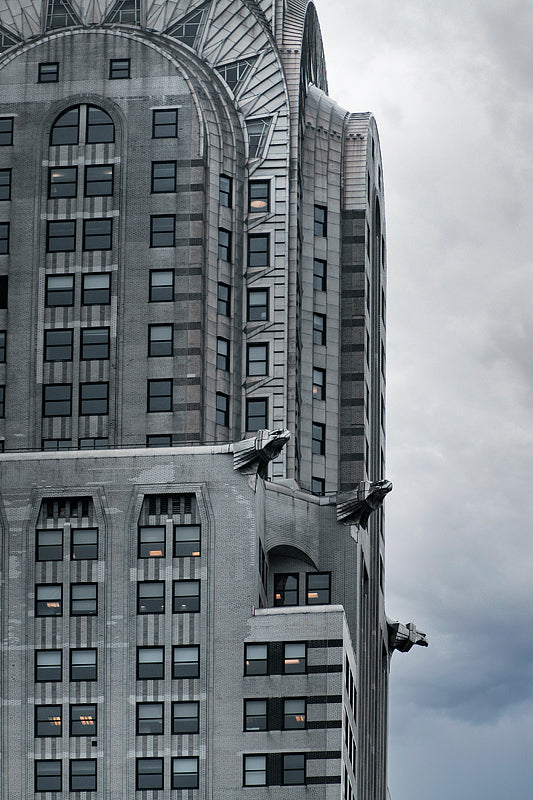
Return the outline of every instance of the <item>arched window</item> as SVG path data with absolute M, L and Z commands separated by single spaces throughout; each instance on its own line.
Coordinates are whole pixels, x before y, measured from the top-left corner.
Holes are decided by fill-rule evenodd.
M 51 129 L 50 146 L 80 144 L 80 133 L 85 132 L 85 144 L 104 143 L 114 142 L 115 131 L 114 124 L 109 114 L 99 107 L 90 105 L 80 105 L 70 108 L 60 114 L 55 121 Z

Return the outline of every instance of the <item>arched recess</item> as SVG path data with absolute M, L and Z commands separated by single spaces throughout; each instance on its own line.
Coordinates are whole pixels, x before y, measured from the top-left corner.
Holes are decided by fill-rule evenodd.
M 267 553 L 271 569 L 275 560 L 277 563 L 301 562 L 304 566 L 301 568 L 310 567 L 314 569 L 319 569 L 312 556 L 301 549 L 293 545 L 286 544 L 284 545 L 276 545 L 268 550 Z

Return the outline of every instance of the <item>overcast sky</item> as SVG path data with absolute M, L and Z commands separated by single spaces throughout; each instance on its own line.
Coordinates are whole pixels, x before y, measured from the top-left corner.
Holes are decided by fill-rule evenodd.
M 430 645 L 392 658 L 389 786 L 394 800 L 525 800 L 533 795 L 533 487 L 533 200 L 533 3 L 509 0 L 316 0 L 325 46 L 331 96 L 349 111 L 374 111 L 379 128 L 384 165 L 388 247 L 388 476 L 395 488 L 387 500 L 387 615 L 404 622 L 412 621 L 429 636 Z

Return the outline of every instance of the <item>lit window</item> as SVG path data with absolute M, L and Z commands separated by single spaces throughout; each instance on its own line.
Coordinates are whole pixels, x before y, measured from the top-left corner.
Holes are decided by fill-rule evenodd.
M 178 134 L 178 109 L 162 109 L 153 111 L 153 115 L 152 138 L 177 138 Z
M 274 575 L 274 606 L 283 606 L 298 605 L 298 574 L 280 574 Z
M 38 80 L 39 83 L 49 83 L 58 81 L 59 73 L 59 62 L 52 62 L 48 63 L 39 63 Z
M 152 170 L 151 189 L 152 193 L 167 193 L 176 191 L 176 161 L 169 161 L 165 162 L 152 162 Z
M 97 651 L 93 648 L 75 649 L 70 651 L 70 681 L 95 681 L 97 678 Z
M 0 224 L 0 254 L 9 254 L 9 222 L 5 222 Z
M 60 561 L 63 557 L 63 528 L 53 529 L 37 530 L 37 538 L 36 561 Z
M 160 679 L 164 678 L 164 647 L 139 647 L 137 655 L 137 679 L 141 680 L 148 679 Z
M 13 144 L 13 127 L 14 117 L 7 118 L 3 117 L 5 118 L 0 118 L 0 146 L 5 146 Z
M 73 330 L 47 330 L 45 333 L 45 340 L 44 355 L 46 361 L 71 361 L 73 353 Z
M 138 735 L 160 735 L 164 733 L 164 705 L 160 702 L 155 703 L 137 703 L 136 712 L 137 710 L 137 724 L 136 731 Z
M 115 131 L 113 122 L 110 116 L 106 112 L 99 108 L 94 106 L 87 106 L 87 116 L 86 139 L 87 144 L 98 143 L 109 143 L 114 142 L 114 137 Z
M 61 760 L 57 759 L 51 760 L 39 760 L 35 761 L 35 792 L 41 792 L 62 791 L 62 765 Z
M 325 237 L 327 236 L 327 208 L 319 205 L 315 205 L 314 210 L 314 236 Z
M 314 313 L 313 316 L 313 343 L 316 345 L 326 345 L 326 317 L 323 315 Z
M 147 381 L 147 412 L 165 412 L 172 411 L 172 379 L 156 379 Z
M 284 711 L 283 726 L 285 730 L 305 729 L 306 725 L 306 702 L 305 698 L 286 698 L 284 701 Z
M 58 681 L 62 680 L 62 650 L 37 650 L 35 653 L 35 682 Z
M 163 758 L 137 758 L 136 781 L 136 790 L 157 789 L 163 789 L 164 784 L 163 771 Z
M 318 455 L 325 455 L 325 425 L 316 423 L 312 423 L 312 453 Z
M 97 583 L 85 583 L 83 584 L 75 584 L 71 585 L 71 607 L 70 612 L 72 616 L 76 616 L 97 615 Z
M 219 201 L 220 205 L 230 208 L 232 205 L 232 178 L 222 175 L 221 174 L 219 181 Z
M 267 702 L 266 698 L 261 700 L 244 700 L 244 731 L 263 731 L 267 730 Z
M 108 383 L 82 383 L 80 386 L 80 402 L 79 411 L 80 415 L 104 415 L 108 414 Z
M 43 584 L 36 586 L 36 603 L 35 614 L 40 617 L 47 616 L 62 616 L 62 584 Z
M 164 613 L 165 607 L 165 599 L 164 595 L 165 585 L 163 581 L 148 581 L 144 582 L 139 582 L 137 588 L 137 614 Z
M 249 212 L 268 212 L 270 209 L 270 181 L 250 181 L 249 186 Z
M 96 772 L 97 763 L 96 759 L 70 759 L 70 791 L 95 791 L 97 787 Z
M 198 733 L 199 721 L 199 702 L 180 702 L 172 703 L 172 734 Z
M 45 300 L 46 306 L 69 306 L 73 304 L 74 298 L 74 275 L 54 275 L 46 277 L 46 296 Z
M 174 557 L 196 557 L 200 556 L 200 540 L 201 530 L 199 525 L 174 525 Z
M 102 196 L 112 196 L 113 192 L 113 165 L 108 164 L 102 165 L 87 166 L 85 170 L 85 197 Z
M 228 231 L 223 229 L 219 229 L 218 234 L 218 258 L 223 261 L 229 262 L 231 259 L 231 233 Z
M 0 200 L 10 200 L 11 196 L 11 169 L 0 169 Z
M 70 706 L 70 728 L 69 732 L 70 736 L 95 736 L 97 732 L 97 708 L 96 704 L 78 704 Z
M 49 167 L 49 199 L 61 198 L 76 197 L 77 191 L 77 167 L 54 167 Z
M 321 604 L 328 604 L 331 602 L 330 595 L 330 573 L 308 573 L 306 577 L 307 582 L 306 597 L 306 602 L 308 605 Z
M 81 330 L 81 360 L 109 359 L 109 328 L 85 328 Z
M 245 656 L 244 675 L 266 675 L 268 668 L 268 649 L 267 644 L 245 644 Z
M 93 560 L 98 558 L 98 528 L 80 528 L 78 529 L 72 529 L 71 536 L 71 558 L 74 560 Z
M 148 348 L 148 356 L 152 357 L 159 356 L 172 356 L 173 352 L 173 325 L 150 325 L 148 331 L 149 335 Z
M 258 399 L 248 399 L 246 406 L 246 430 L 250 432 L 268 428 L 268 399 L 264 398 Z
M 301 785 L 305 784 L 306 773 L 305 766 L 305 754 L 297 754 L 291 753 L 282 755 L 282 775 L 283 785 Z
M 269 289 L 250 289 L 248 292 L 248 311 L 247 315 L 248 321 L 267 321 L 269 318 Z
M 82 300 L 82 305 L 110 304 L 110 295 L 111 275 L 108 273 L 92 273 L 83 275 Z
M 264 376 L 268 375 L 268 344 L 249 344 L 247 350 L 247 376 Z
M 284 646 L 284 673 L 288 674 L 305 673 L 307 661 L 306 656 L 306 643 L 286 643 Z
M 110 250 L 112 246 L 112 219 L 88 219 L 84 220 L 83 248 L 85 251 L 100 250 Z
M 189 678 L 197 678 L 199 675 L 199 646 L 196 645 L 192 646 L 181 645 L 173 647 L 173 669 L 172 676 L 174 679 Z
M 62 705 L 45 705 L 43 706 L 36 706 L 35 711 L 35 736 L 38 737 L 52 736 L 56 737 L 62 735 Z
M 269 234 L 250 234 L 248 237 L 248 267 L 267 267 L 270 263 L 270 255 Z
M 200 581 L 187 579 L 174 581 L 173 588 L 173 613 L 183 613 L 198 612 L 200 609 Z
M 217 340 L 217 346 L 216 365 L 218 369 L 229 370 L 230 366 L 230 357 L 229 353 L 230 349 L 230 344 L 228 340 L 220 337 Z
M 267 759 L 266 755 L 245 755 L 244 758 L 243 780 L 244 786 L 267 786 Z
M 165 526 L 141 526 L 139 529 L 139 547 L 138 558 L 159 557 L 165 557 Z
M 172 789 L 193 789 L 198 788 L 198 758 L 181 756 L 172 758 Z
M 79 111 L 80 107 L 76 106 L 61 113 L 56 119 L 52 127 L 51 132 L 50 144 L 53 146 L 58 145 L 63 145 L 78 144 L 79 134 Z
M 174 297 L 174 272 L 171 270 L 150 270 L 149 298 L 150 302 L 173 301 Z
M 326 262 L 318 259 L 314 259 L 313 268 L 313 286 L 314 290 L 321 291 L 326 291 L 327 286 L 326 281 L 327 275 L 327 271 Z
M 150 247 L 173 247 L 175 243 L 175 216 L 158 215 L 150 217 Z
M 313 368 L 313 387 L 312 391 L 314 399 L 321 400 L 325 400 L 325 385 L 326 375 L 325 370 L 321 369 Z
M 76 228 L 76 221 L 71 220 L 69 221 L 49 221 L 47 224 L 47 252 L 70 252 L 75 250 Z
M 229 426 L 229 399 L 228 395 L 218 392 L 216 394 L 216 425 Z
M 231 306 L 230 302 L 231 296 L 231 288 L 226 284 L 222 283 L 218 283 L 217 300 L 217 313 L 222 314 L 226 316 L 230 316 Z
M 109 72 L 109 79 L 126 79 L 130 78 L 130 59 L 110 59 Z

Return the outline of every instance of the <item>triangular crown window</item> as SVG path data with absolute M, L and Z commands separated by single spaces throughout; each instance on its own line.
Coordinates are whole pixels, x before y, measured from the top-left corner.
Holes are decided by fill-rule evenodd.
M 140 0 L 118 0 L 112 8 L 110 12 L 105 19 L 105 23 L 114 23 L 140 25 Z
M 5 50 L 17 44 L 20 40 L 11 34 L 4 29 L 0 27 L 0 52 Z
M 209 3 L 206 3 L 188 14 L 179 21 L 167 29 L 165 33 L 183 42 L 192 48 L 194 48 L 202 32 L 209 7 Z
M 81 21 L 68 0 L 49 0 L 47 8 L 46 21 L 46 28 L 47 30 L 80 25 Z
M 248 135 L 249 151 L 249 158 L 258 158 L 262 155 L 269 131 L 271 122 L 271 118 L 263 118 L 259 119 L 251 120 L 246 123 Z
M 217 69 L 233 92 L 245 79 L 254 65 L 256 58 L 251 58 L 229 63 L 216 68 Z

